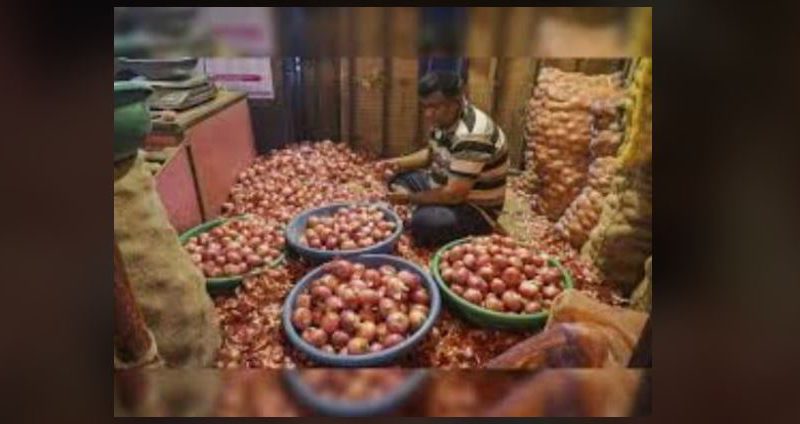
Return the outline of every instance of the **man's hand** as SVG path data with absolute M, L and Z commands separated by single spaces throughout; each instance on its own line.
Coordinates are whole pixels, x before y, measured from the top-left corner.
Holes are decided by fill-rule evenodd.
M 376 169 L 380 172 L 382 177 L 384 181 L 388 183 L 399 171 L 399 166 L 390 159 L 380 161 L 375 164 Z
M 400 205 L 408 204 L 410 196 L 408 193 L 393 191 L 387 194 L 387 200 L 392 203 Z

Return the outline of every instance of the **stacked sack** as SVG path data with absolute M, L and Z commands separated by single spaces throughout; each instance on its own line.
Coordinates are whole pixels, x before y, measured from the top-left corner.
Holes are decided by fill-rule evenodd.
M 532 209 L 553 221 L 557 221 L 587 183 L 588 171 L 592 156 L 593 140 L 607 137 L 593 137 L 595 122 L 609 125 L 597 127 L 608 129 L 613 120 L 606 116 L 610 99 L 618 95 L 620 83 L 618 75 L 604 75 L 590 76 L 580 73 L 566 72 L 553 68 L 545 68 L 540 72 L 533 97 L 528 106 L 528 120 L 526 129 L 529 139 L 528 147 L 532 154 L 528 156 L 528 169 L 532 169 L 535 174 L 536 191 L 531 198 Z M 608 141 L 594 142 L 595 147 L 603 151 L 607 150 Z
M 602 207 L 603 198 L 611 191 L 611 180 L 618 168 L 618 162 L 615 157 L 622 138 L 622 133 L 618 122 L 620 117 L 619 108 L 623 100 L 621 87 L 614 91 L 607 92 L 606 97 L 594 101 L 590 109 L 592 116 L 591 140 L 589 144 L 590 155 L 593 160 L 588 170 L 587 184 L 554 226 L 557 232 L 575 247 L 579 248 L 586 242 L 589 233 L 597 224 Z
M 630 89 L 632 106 L 627 110 L 627 133 L 618 158 L 621 172 L 613 180 L 611 192 L 605 200 L 598 224 L 592 231 L 587 242 L 582 249 L 582 255 L 592 260 L 604 273 L 607 278 L 629 292 L 643 279 L 645 260 L 652 255 L 652 61 L 644 58 L 639 60 Z

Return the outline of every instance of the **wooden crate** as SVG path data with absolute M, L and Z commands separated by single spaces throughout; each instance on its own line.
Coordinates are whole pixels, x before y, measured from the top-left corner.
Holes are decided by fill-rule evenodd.
M 242 99 L 187 130 L 186 137 L 191 149 L 197 183 L 205 220 L 213 219 L 219 215 L 221 206 L 227 199 L 230 189 L 239 173 L 254 161 L 256 153 L 250 122 L 250 116 L 246 100 Z
M 203 215 L 191 163 L 191 158 L 187 145 L 180 145 L 169 160 L 163 166 L 155 178 L 156 190 L 167 213 L 169 221 L 176 230 L 181 233 L 203 222 Z

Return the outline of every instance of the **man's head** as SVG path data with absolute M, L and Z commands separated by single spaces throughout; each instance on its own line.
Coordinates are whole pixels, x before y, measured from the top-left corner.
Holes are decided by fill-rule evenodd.
M 457 122 L 462 106 L 463 93 L 462 82 L 460 78 L 456 73 L 449 71 L 433 71 L 428 73 L 419 81 L 418 90 L 425 118 L 437 127 L 448 128 Z

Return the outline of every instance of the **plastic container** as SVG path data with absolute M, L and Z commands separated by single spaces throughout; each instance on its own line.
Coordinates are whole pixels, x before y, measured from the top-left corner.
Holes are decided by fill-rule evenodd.
M 549 311 L 544 311 L 534 314 L 522 314 L 502 313 L 483 308 L 469 302 L 452 291 L 442 278 L 439 271 L 439 266 L 443 254 L 455 246 L 468 242 L 473 237 L 467 237 L 452 242 L 440 248 L 431 260 L 430 272 L 440 289 L 443 297 L 452 310 L 473 324 L 483 327 L 512 330 L 529 330 L 543 327 L 549 315 Z M 565 290 L 573 288 L 573 281 L 568 271 L 563 267 L 559 261 L 553 258 L 548 258 L 548 265 L 557 267 L 562 272 L 562 285 Z
M 428 273 L 416 265 L 404 259 L 394 256 L 378 254 L 371 254 L 348 258 L 351 262 L 363 264 L 369 268 L 374 268 L 386 264 L 394 266 L 398 271 L 405 270 L 416 274 L 421 277 L 422 284 L 428 289 L 430 296 L 430 304 L 428 318 L 417 331 L 402 342 L 383 351 L 359 355 L 343 355 L 327 353 L 315 347 L 302 339 L 291 322 L 291 317 L 298 295 L 305 290 L 310 283 L 324 275 L 323 265 L 319 266 L 308 273 L 296 283 L 283 305 L 282 318 L 284 331 L 292 344 L 314 361 L 320 364 L 338 367 L 365 367 L 385 365 L 401 357 L 422 340 L 432 327 L 441 309 L 441 299 L 437 285 Z
M 401 406 L 413 395 L 425 380 L 427 376 L 427 370 L 419 369 L 414 371 L 408 370 L 409 374 L 397 388 L 388 394 L 378 399 L 358 402 L 352 402 L 340 401 L 320 396 L 302 380 L 301 371 L 295 370 L 284 370 L 284 380 L 292 393 L 300 403 L 321 414 L 340 417 L 360 417 L 387 414 Z
M 351 257 L 366 254 L 389 254 L 393 252 L 394 247 L 402 233 L 402 219 L 388 206 L 380 203 L 342 202 L 311 209 L 305 211 L 296 216 L 287 226 L 286 237 L 288 246 L 297 254 L 315 264 L 325 262 L 337 257 Z M 370 205 L 376 206 L 390 219 L 396 224 L 395 230 L 390 237 L 378 243 L 364 248 L 349 250 L 325 250 L 313 248 L 301 243 L 300 238 L 306 228 L 308 218 L 312 216 L 331 216 L 339 207 Z
M 253 270 L 246 274 L 235 276 L 219 277 L 206 279 L 207 290 L 213 292 L 231 290 L 241 284 L 244 278 L 255 276 L 261 274 L 266 270 L 274 267 L 282 263 L 285 259 L 285 251 L 270 264 Z M 231 220 L 242 219 L 250 215 L 242 215 L 231 218 L 218 218 L 214 220 L 206 222 L 188 230 L 178 237 L 182 246 L 191 238 L 207 232 Z
M 127 81 L 114 82 L 114 127 L 113 150 L 113 159 L 115 163 L 135 156 L 144 139 L 151 130 L 152 126 L 147 99 L 154 91 L 146 84 L 141 82 Z

